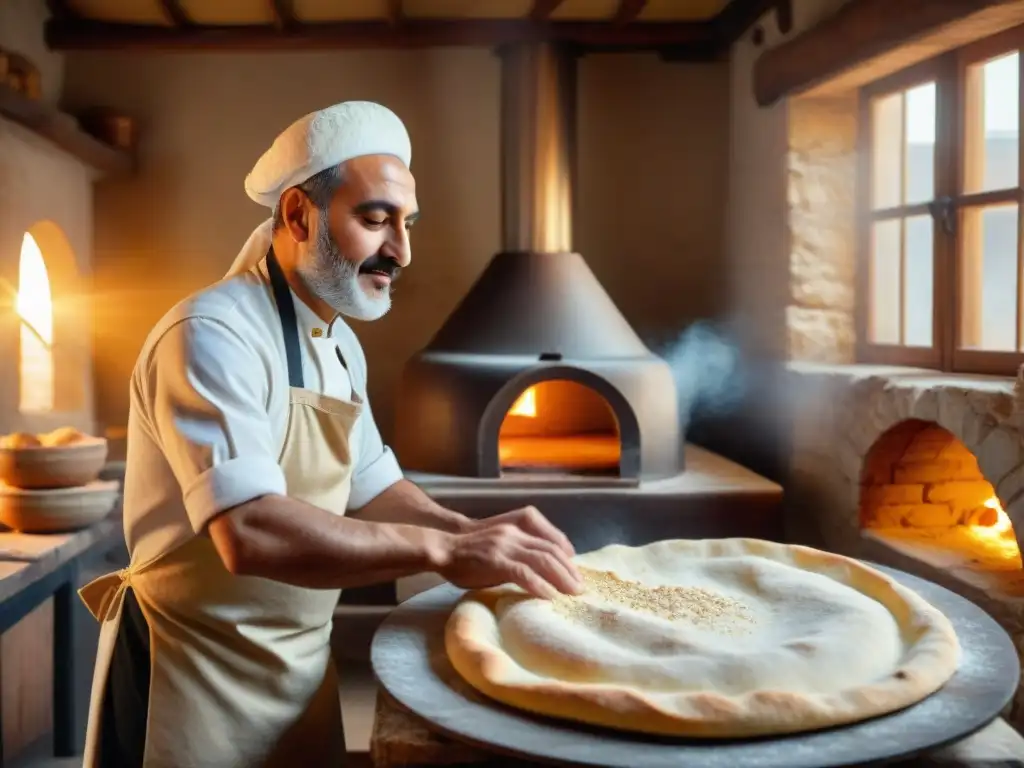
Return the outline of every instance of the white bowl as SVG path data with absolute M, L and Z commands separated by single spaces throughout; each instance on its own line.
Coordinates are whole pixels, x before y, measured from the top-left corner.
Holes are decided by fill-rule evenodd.
M 0 484 L 0 522 L 15 531 L 27 533 L 50 533 L 71 531 L 85 528 L 100 521 L 109 515 L 116 505 L 121 485 L 116 481 L 97 481 L 81 487 L 40 490 L 28 490 Z
M 83 486 L 96 480 L 104 467 L 108 452 L 107 441 L 103 438 L 89 436 L 71 445 L 0 448 L 0 481 L 10 486 L 25 489 L 53 489 Z

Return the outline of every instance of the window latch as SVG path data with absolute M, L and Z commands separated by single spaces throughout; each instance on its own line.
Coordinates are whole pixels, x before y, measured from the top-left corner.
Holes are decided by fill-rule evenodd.
M 941 226 L 944 233 L 948 235 L 955 235 L 956 225 L 956 207 L 954 199 L 949 196 L 943 196 L 936 199 L 929 204 L 929 211 L 935 221 Z

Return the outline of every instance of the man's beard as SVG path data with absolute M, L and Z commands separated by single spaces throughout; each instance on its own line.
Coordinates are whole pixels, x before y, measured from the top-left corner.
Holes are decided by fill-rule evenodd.
M 309 259 L 303 260 L 298 269 L 299 274 L 312 293 L 337 312 L 357 320 L 372 321 L 383 317 L 391 308 L 390 285 L 379 289 L 371 288 L 373 295 L 369 294 L 359 281 L 360 267 L 347 260 L 341 253 L 326 224 L 326 214 L 321 212 Z M 392 279 L 396 278 L 398 269 L 395 265 Z M 379 260 L 374 257 L 367 261 Z

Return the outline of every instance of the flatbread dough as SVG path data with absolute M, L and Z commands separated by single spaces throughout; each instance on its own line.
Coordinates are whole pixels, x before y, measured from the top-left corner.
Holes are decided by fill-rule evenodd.
M 913 591 L 855 560 L 805 547 L 748 539 L 665 541 L 637 548 L 614 545 L 575 558 L 589 584 L 583 596 L 538 600 L 511 585 L 466 593 L 456 606 L 446 626 L 446 651 L 455 669 L 471 686 L 497 701 L 535 713 L 618 729 L 666 735 L 724 738 L 799 732 L 860 721 L 908 706 L 935 692 L 956 672 L 961 652 L 950 620 Z

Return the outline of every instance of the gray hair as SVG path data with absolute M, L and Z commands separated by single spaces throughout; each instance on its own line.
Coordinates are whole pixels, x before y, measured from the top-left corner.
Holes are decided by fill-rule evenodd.
M 299 189 L 303 191 L 317 209 L 321 212 L 326 212 L 335 193 L 342 184 L 344 177 L 340 164 L 328 168 L 314 175 L 300 184 L 296 185 Z M 284 224 L 279 201 L 274 207 L 273 214 L 273 229 L 276 230 Z

